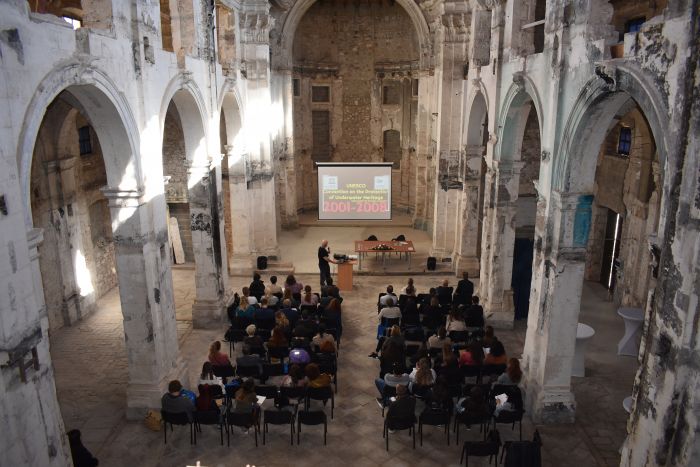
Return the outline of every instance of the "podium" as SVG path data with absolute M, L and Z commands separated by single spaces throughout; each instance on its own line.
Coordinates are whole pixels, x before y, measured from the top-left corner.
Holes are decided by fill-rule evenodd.
M 353 291 L 353 266 L 357 263 L 354 261 L 349 261 L 347 262 L 337 264 L 337 276 L 338 288 L 342 291 Z

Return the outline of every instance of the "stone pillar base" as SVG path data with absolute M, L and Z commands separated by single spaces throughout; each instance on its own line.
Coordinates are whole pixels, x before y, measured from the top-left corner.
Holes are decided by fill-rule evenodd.
M 486 323 L 498 329 L 513 329 L 514 325 L 514 317 L 515 313 L 513 301 L 513 290 L 507 290 L 503 292 L 502 301 L 496 302 L 489 300 L 484 304 L 484 312 Z
M 528 411 L 533 422 L 537 424 L 570 424 L 575 422 L 575 410 L 576 406 L 573 394 L 567 389 L 558 390 L 555 388 L 542 389 L 535 386 L 531 382 L 525 386 L 525 391 L 526 397 L 525 404 Z
M 468 273 L 470 278 L 475 278 L 479 277 L 480 273 L 480 258 L 476 257 L 468 256 L 464 256 L 456 254 L 453 260 L 453 264 L 455 265 L 455 271 L 458 277 L 461 277 L 461 273 L 466 270 Z
M 238 275 L 252 276 L 254 268 L 253 261 L 252 257 L 248 255 L 235 255 L 230 257 L 228 263 L 228 272 L 230 276 L 240 276 Z
M 176 379 L 180 381 L 186 389 L 190 385 L 188 368 L 183 358 L 179 355 L 173 369 L 164 375 L 158 380 L 151 383 L 129 383 L 127 387 L 127 403 L 126 416 L 128 420 L 143 420 L 148 410 L 152 410 L 160 411 L 161 405 L 161 399 L 167 390 L 169 382 Z
M 222 300 L 222 297 L 214 300 L 205 300 L 195 299 L 192 310 L 193 328 L 198 329 L 220 329 L 223 321 L 224 321 L 225 309 L 225 304 Z

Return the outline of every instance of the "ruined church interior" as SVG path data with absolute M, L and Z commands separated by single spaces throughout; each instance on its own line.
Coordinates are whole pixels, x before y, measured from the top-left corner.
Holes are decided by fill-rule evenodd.
M 0 439 L 0 466 L 129 466 L 484 465 L 537 466 L 700 466 L 700 356 L 700 0 L 4 0 L 0 2 Z

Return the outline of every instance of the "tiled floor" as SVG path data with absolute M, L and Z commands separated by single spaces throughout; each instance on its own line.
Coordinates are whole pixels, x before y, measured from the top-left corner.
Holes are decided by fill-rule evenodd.
M 315 427 L 303 428 L 301 445 L 289 446 L 289 431 L 282 427 L 271 427 L 267 445 L 255 448 L 253 436 L 236 432 L 231 439 L 231 447 L 220 446 L 218 431 L 205 425 L 195 448 L 189 445 L 187 428 L 177 427 L 165 446 L 161 433 L 149 431 L 142 423 L 126 421 L 123 415 L 127 372 L 117 291 L 101 300 L 99 310 L 76 326 L 54 332 L 51 337 L 51 352 L 55 367 L 58 395 L 66 428 L 81 428 L 86 446 L 107 466 L 184 466 L 189 465 L 216 466 L 351 465 L 356 466 L 457 465 L 461 448 L 452 443 L 448 448 L 442 431 L 431 427 L 425 429 L 423 447 L 411 448 L 410 438 L 404 431 L 391 436 L 389 453 L 385 451 L 381 433 L 382 417 L 374 399 L 376 395 L 373 380 L 377 373 L 378 362 L 366 356 L 375 346 L 376 318 L 376 295 L 388 283 L 403 285 L 405 277 L 365 277 L 356 277 L 356 290 L 344 294 L 345 300 L 343 307 L 344 333 L 340 355 L 339 390 L 336 400 L 335 418 L 329 423 L 328 446 L 323 446 L 321 430 Z M 578 406 L 577 421 L 574 425 L 538 426 L 543 439 L 544 466 L 578 466 L 619 465 L 618 449 L 625 437 L 626 414 L 621 405 L 622 399 L 630 393 L 636 365 L 634 357 L 616 357 L 615 346 L 623 331 L 623 326 L 601 287 L 585 283 L 581 321 L 594 326 L 596 334 L 590 343 L 586 361 L 587 377 L 574 379 L 573 386 Z M 192 270 L 174 270 L 179 335 L 182 352 L 189 364 L 191 385 L 205 359 L 209 343 L 223 335 L 223 331 L 191 330 L 187 309 L 193 295 Z M 498 333 L 510 355 L 519 356 L 523 346 L 525 322 L 518 322 L 514 331 Z M 426 289 L 442 278 L 419 276 L 415 280 L 419 290 Z M 503 439 L 515 439 L 518 435 L 505 425 L 499 428 Z M 530 438 L 535 427 L 526 419 L 523 425 L 524 438 Z M 460 433 L 462 440 L 479 438 L 478 429 Z M 316 285 L 317 275 L 300 275 L 300 279 Z M 249 281 L 232 277 L 232 285 L 237 289 Z M 488 465 L 475 459 L 471 465 Z

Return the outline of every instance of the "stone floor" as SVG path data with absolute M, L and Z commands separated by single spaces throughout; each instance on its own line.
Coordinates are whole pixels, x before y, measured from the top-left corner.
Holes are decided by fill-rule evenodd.
M 51 352 L 55 368 L 57 390 L 66 429 L 82 429 L 84 443 L 100 460 L 100 465 L 176 466 L 197 465 L 198 460 L 202 466 L 245 466 L 320 465 L 457 465 L 461 449 L 452 442 L 449 448 L 441 431 L 431 427 L 424 429 L 424 446 L 412 450 L 409 436 L 403 432 L 390 436 L 390 452 L 385 451 L 381 434 L 382 418 L 374 399 L 376 395 L 373 380 L 377 373 L 378 361 L 366 357 L 375 345 L 377 293 L 388 283 L 403 285 L 405 277 L 365 277 L 356 277 L 356 290 L 344 294 L 344 334 L 340 353 L 339 390 L 336 400 L 335 418 L 329 423 L 328 445 L 323 447 L 321 430 L 311 427 L 304 428 L 300 446 L 289 446 L 289 431 L 281 427 L 271 427 L 267 445 L 255 448 L 253 435 L 233 434 L 230 447 L 220 446 L 218 431 L 205 425 L 196 447 L 190 445 L 186 428 L 177 427 L 164 446 L 162 433 L 149 431 L 142 423 L 127 421 L 124 416 L 127 371 L 117 290 L 101 299 L 99 309 L 76 326 L 59 330 L 51 335 Z M 615 345 L 623 333 L 623 325 L 600 285 L 586 283 L 580 320 L 594 327 L 597 332 L 588 345 L 585 378 L 574 378 L 573 386 L 578 406 L 576 424 L 537 427 L 542 435 L 544 466 L 602 466 L 619 464 L 618 448 L 624 441 L 627 416 L 621 405 L 622 399 L 630 393 L 637 363 L 633 357 L 617 357 Z M 222 337 L 223 331 L 192 330 L 186 309 L 193 296 L 193 270 L 179 269 L 173 272 L 175 288 L 180 346 L 190 368 L 190 385 L 194 382 L 212 340 Z M 509 355 L 520 356 L 525 334 L 525 322 L 517 322 L 514 331 L 496 333 L 504 342 Z M 416 280 L 419 291 L 428 288 L 442 278 L 419 275 Z M 499 429 L 504 440 L 516 439 L 518 433 L 502 425 Z M 479 440 L 478 430 L 461 431 L 461 440 Z M 535 428 L 527 418 L 523 424 L 523 438 L 530 438 Z M 299 279 L 317 285 L 317 275 L 301 275 Z M 238 290 L 247 280 L 232 277 L 232 285 Z M 475 459 L 472 465 L 488 465 Z

